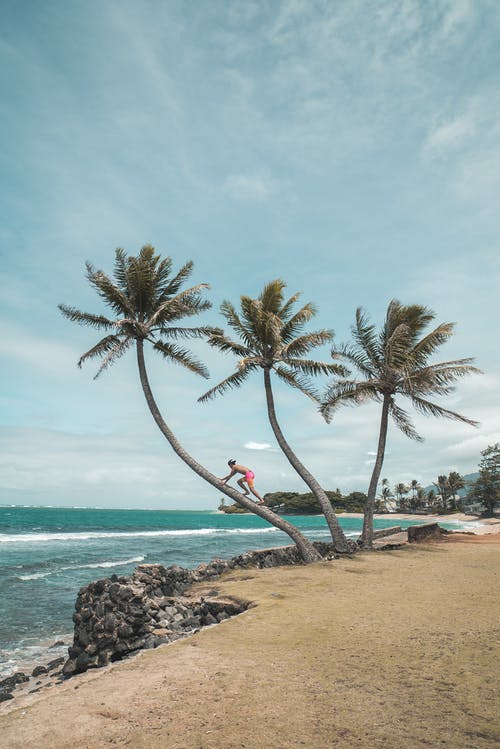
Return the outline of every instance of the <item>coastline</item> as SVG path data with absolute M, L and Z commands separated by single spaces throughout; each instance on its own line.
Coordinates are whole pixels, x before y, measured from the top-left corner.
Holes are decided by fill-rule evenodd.
M 54 635 L 47 637 L 45 641 L 36 642 L 28 648 L 25 655 L 22 651 L 14 656 L 18 662 L 15 666 L 1 675 L 0 680 L 10 678 L 13 674 L 22 673 L 30 676 L 35 668 L 39 671 L 35 679 L 30 678 L 30 683 L 15 690 L 17 695 L 20 689 L 37 691 L 57 679 L 58 673 L 53 667 L 49 667 L 50 674 L 42 673 L 40 667 L 50 666 L 56 657 L 67 654 L 67 650 L 73 639 L 73 633 L 72 629 L 63 635 L 61 631 Z M 500 533 L 500 518 L 484 518 L 458 513 L 438 516 L 434 515 L 419 515 L 408 513 L 379 513 L 374 518 L 396 525 L 405 521 L 410 521 L 412 525 L 438 522 L 444 525 L 448 525 L 449 530 L 457 541 L 461 537 L 465 540 L 472 534 L 476 537 L 480 536 L 484 538 Z M 390 543 L 395 547 L 407 541 L 407 532 L 403 529 L 402 533 L 390 536 L 390 540 L 386 537 L 377 543 L 378 546 Z M 362 513 L 342 513 L 343 517 L 361 522 L 363 518 Z M 54 644 L 61 647 L 54 648 Z M 40 576 L 45 577 L 45 572 Z
M 463 534 L 444 534 L 443 541 L 455 539 L 455 543 L 428 543 L 307 566 L 234 571 L 211 583 L 223 594 L 254 601 L 254 606 L 243 614 L 181 640 L 96 671 L 90 671 L 35 694 L 24 695 L 0 706 L 1 739 L 12 749 L 35 745 L 43 749 L 62 749 L 76 744 L 95 749 L 111 745 L 156 748 L 208 749 L 315 746 L 321 749 L 382 746 L 386 749 L 440 745 L 446 749 L 493 748 L 500 734 L 494 650 L 500 641 L 498 597 L 492 595 L 500 566 L 500 533 L 495 532 L 487 545 Z
M 452 524 L 467 524 L 467 530 L 477 535 L 484 535 L 500 533 L 500 517 L 486 518 L 479 516 L 458 512 L 456 513 L 444 515 L 392 513 L 374 514 L 374 519 L 379 519 L 388 520 L 388 519 L 419 522 L 423 524 L 427 523 L 436 522 L 441 525 Z M 363 519 L 363 513 L 342 513 L 342 517 Z M 460 532 L 457 528 L 456 532 Z

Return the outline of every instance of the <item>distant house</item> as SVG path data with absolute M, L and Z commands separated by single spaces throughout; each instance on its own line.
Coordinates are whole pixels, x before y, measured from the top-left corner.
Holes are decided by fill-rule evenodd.
M 463 511 L 465 514 L 478 515 L 482 514 L 486 509 L 484 505 L 479 501 L 473 498 L 463 498 L 462 503 Z

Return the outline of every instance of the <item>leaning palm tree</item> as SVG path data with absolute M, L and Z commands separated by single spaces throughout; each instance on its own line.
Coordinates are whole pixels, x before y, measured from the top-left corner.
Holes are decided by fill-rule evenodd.
M 234 341 L 221 331 L 209 337 L 208 344 L 224 352 L 229 352 L 239 357 L 236 371 L 201 396 L 199 400 L 203 402 L 242 384 L 252 372 L 263 370 L 268 415 L 270 423 L 279 445 L 290 463 L 313 493 L 320 505 L 330 530 L 335 549 L 339 551 L 346 551 L 351 548 L 338 522 L 330 500 L 316 479 L 299 459 L 285 438 L 278 422 L 275 409 L 271 378 L 271 372 L 284 382 L 311 398 L 317 403 L 318 397 L 309 379 L 309 375 L 328 374 L 346 374 L 347 370 L 337 363 L 323 363 L 304 357 L 313 349 L 332 340 L 332 333 L 328 329 L 303 334 L 304 325 L 316 314 L 313 305 L 308 303 L 294 312 L 294 305 L 301 294 L 297 293 L 285 301 L 284 296 L 285 282 L 278 279 L 267 284 L 257 299 L 241 296 L 241 316 L 230 302 L 224 300 L 220 311 L 230 326 L 239 336 L 240 341 Z
M 335 409 L 344 404 L 359 404 L 372 399 L 382 404 L 382 410 L 377 455 L 369 487 L 361 540 L 362 545 L 371 549 L 373 538 L 373 510 L 375 494 L 384 458 L 389 416 L 407 437 L 421 441 L 407 413 L 396 402 L 396 395 L 407 397 L 415 408 L 423 414 L 447 418 L 472 425 L 478 423 L 427 399 L 431 395 L 443 396 L 453 392 L 455 381 L 459 378 L 479 370 L 472 366 L 473 358 L 467 358 L 435 364 L 431 364 L 429 360 L 436 350 L 450 338 L 454 329 L 454 323 L 444 323 L 422 336 L 426 328 L 435 319 L 435 313 L 422 305 L 403 305 L 396 299 L 389 304 L 384 325 L 378 334 L 360 307 L 356 312 L 356 322 L 353 328 L 354 343 L 332 348 L 332 355 L 335 360 L 343 359 L 356 367 L 362 376 L 361 380 L 347 379 L 337 379 L 327 390 L 323 399 L 321 410 L 326 419 L 330 419 Z
M 162 356 L 167 362 L 177 364 L 203 377 L 209 377 L 204 365 L 194 357 L 190 351 L 179 345 L 179 340 L 215 335 L 218 329 L 209 327 L 180 327 L 179 321 L 196 315 L 212 306 L 202 295 L 207 283 L 180 290 L 192 272 L 192 263 L 188 262 L 173 276 L 171 258 L 160 259 L 153 247 L 146 245 L 137 256 L 129 256 L 121 249 L 116 250 L 114 274 L 114 281 L 102 271 L 87 263 L 87 280 L 114 314 L 113 319 L 97 314 L 86 313 L 63 304 L 58 305 L 64 316 L 70 320 L 105 332 L 104 337 L 79 358 L 79 367 L 88 359 L 99 359 L 100 363 L 96 378 L 130 348 L 135 345 L 141 383 L 148 406 L 157 425 L 177 455 L 199 476 L 245 508 L 260 516 L 290 536 L 297 546 L 304 562 L 318 561 L 321 556 L 309 540 L 294 526 L 265 507 L 257 505 L 234 489 L 220 483 L 220 479 L 197 462 L 182 446 L 163 418 L 153 396 L 147 375 L 144 353 L 144 343 L 150 343 L 154 351 Z

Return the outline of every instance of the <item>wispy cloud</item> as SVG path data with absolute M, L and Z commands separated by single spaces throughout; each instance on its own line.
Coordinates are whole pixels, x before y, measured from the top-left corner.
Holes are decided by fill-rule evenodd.
M 466 141 L 475 133 L 475 123 L 473 114 L 470 112 L 464 112 L 453 119 L 437 126 L 434 130 L 430 132 L 423 146 L 423 154 L 425 158 L 436 158 L 446 156 L 448 152 L 453 151 L 463 146 Z
M 224 182 L 223 188 L 226 193 L 237 200 L 248 201 L 265 201 L 276 192 L 278 184 L 277 181 L 267 176 L 243 174 L 235 174 L 227 177 Z
M 244 444 L 245 449 L 261 451 L 266 450 L 275 450 L 271 444 L 264 442 L 262 443 L 260 442 L 249 441 Z

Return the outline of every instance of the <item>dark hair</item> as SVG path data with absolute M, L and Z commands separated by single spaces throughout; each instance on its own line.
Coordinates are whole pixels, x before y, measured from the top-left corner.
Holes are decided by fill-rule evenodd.
M 228 461 L 228 465 L 231 466 L 235 464 L 236 464 L 236 460 L 235 459 L 231 459 Z

